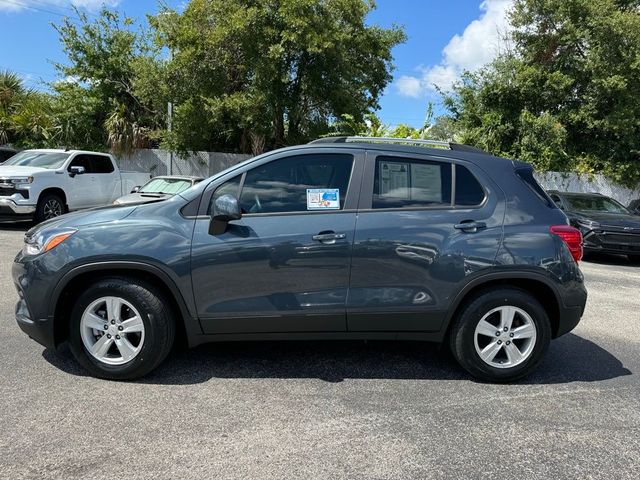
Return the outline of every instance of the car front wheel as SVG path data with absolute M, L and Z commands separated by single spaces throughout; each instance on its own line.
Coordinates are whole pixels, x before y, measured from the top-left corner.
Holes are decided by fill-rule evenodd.
M 466 305 L 455 320 L 450 333 L 450 345 L 454 356 L 463 368 L 480 380 L 495 382 L 507 382 L 516 380 L 529 374 L 537 367 L 549 345 L 551 336 L 550 321 L 545 310 L 535 297 L 522 290 L 511 288 L 502 288 L 483 292 Z
M 80 364 L 96 377 L 117 380 L 126 380 L 138 378 L 148 373 L 159 365 L 169 353 L 175 337 L 175 325 L 170 313 L 172 309 L 160 292 L 151 285 L 133 278 L 115 277 L 102 279 L 89 287 L 77 300 L 72 310 L 69 340 L 71 350 Z

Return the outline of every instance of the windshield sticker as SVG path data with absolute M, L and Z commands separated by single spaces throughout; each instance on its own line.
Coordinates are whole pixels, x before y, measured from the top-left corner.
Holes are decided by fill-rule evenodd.
M 339 189 L 307 189 L 307 210 L 340 209 L 340 204 L 339 197 L 340 199 Z

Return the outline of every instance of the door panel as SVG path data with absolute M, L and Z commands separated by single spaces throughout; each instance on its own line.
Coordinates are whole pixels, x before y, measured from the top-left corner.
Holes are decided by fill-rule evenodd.
M 96 183 L 89 155 L 80 154 L 75 156 L 71 161 L 67 169 L 67 174 L 68 178 L 66 182 L 68 186 L 66 190 L 69 209 L 73 210 L 90 207 L 95 205 L 96 187 Z M 71 177 L 69 174 L 71 166 L 80 166 L 85 169 L 85 173 Z
M 444 170 L 437 174 L 430 163 L 415 169 L 417 173 L 397 171 L 397 178 L 383 178 L 379 168 L 375 168 L 375 159 L 368 156 L 362 192 L 369 200 L 359 212 L 353 251 L 350 287 L 347 303 L 348 331 L 439 331 L 455 295 L 469 279 L 479 271 L 493 266 L 501 237 L 504 205 L 496 200 L 497 190 L 489 179 L 484 178 L 480 180 L 487 194 L 483 204 L 473 208 L 452 206 L 451 198 L 460 182 L 453 181 L 453 186 L 447 191 L 446 182 L 452 182 Z M 403 208 L 400 199 L 404 194 L 397 193 L 395 198 L 374 198 L 374 187 L 383 193 L 385 186 L 374 186 L 376 172 L 379 176 L 378 183 L 412 186 L 410 176 L 414 176 L 416 185 L 441 176 L 442 185 L 427 192 L 406 192 L 407 208 Z M 463 229 L 460 224 L 467 221 L 484 222 L 479 228 Z M 459 200 L 468 203 L 471 196 L 458 195 Z M 434 192 L 441 196 L 445 204 L 439 205 Z M 396 165 L 401 165 L 406 159 L 399 158 Z M 425 207 L 416 207 L 422 201 Z
M 205 219 L 196 222 L 192 253 L 192 267 L 193 285 L 198 313 L 205 333 L 328 331 L 342 331 L 346 329 L 345 306 L 356 213 L 336 213 L 332 214 L 269 216 L 247 216 L 232 223 L 224 234 L 217 236 L 208 235 L 209 221 Z M 312 238 L 322 231 L 333 231 L 345 236 L 332 243 L 323 243 Z
M 304 155 L 274 154 L 274 159 L 250 165 L 204 191 L 199 211 L 202 216 L 196 223 L 192 246 L 192 280 L 198 315 L 205 333 L 321 332 L 346 330 L 346 302 L 357 206 L 364 156 L 324 149 Z M 228 223 L 226 232 L 219 235 L 209 234 L 209 219 L 214 201 L 222 194 L 238 195 L 243 213 L 243 218 Z

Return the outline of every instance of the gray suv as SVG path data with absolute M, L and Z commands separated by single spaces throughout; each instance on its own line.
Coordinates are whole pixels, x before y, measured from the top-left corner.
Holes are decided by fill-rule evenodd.
M 587 295 L 578 263 L 582 254 L 581 236 L 533 178 L 531 165 L 493 156 L 464 145 L 419 141 L 338 137 L 266 153 L 224 171 L 166 201 L 153 204 L 109 207 L 65 215 L 38 225 L 26 233 L 24 249 L 16 256 L 12 274 L 20 297 L 15 311 L 18 324 L 28 335 L 50 349 L 67 340 L 75 357 L 92 375 L 109 379 L 133 379 L 149 373 L 163 361 L 178 338 L 190 346 L 217 341 L 291 339 L 390 339 L 446 342 L 462 367 L 481 380 L 504 382 L 521 378 L 537 367 L 551 340 L 575 328 L 584 311 Z

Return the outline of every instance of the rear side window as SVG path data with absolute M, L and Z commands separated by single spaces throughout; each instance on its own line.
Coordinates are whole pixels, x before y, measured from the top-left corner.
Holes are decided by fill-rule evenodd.
M 533 175 L 533 170 L 528 168 L 523 168 L 515 170 L 516 175 L 522 180 L 547 207 L 552 208 L 557 208 L 556 204 L 555 204 L 536 180 Z
M 481 185 L 471 172 L 465 167 L 461 165 L 456 165 L 455 190 L 455 204 L 461 206 L 475 206 L 479 205 L 484 201 L 485 193 Z
M 113 173 L 114 169 L 112 161 L 109 157 L 105 156 L 92 155 L 90 156 L 92 167 L 92 173 L 96 173 L 98 174 L 103 173 L 107 174 L 108 173 Z
M 249 213 L 276 213 L 303 212 L 315 210 L 338 210 L 343 208 L 353 164 L 353 156 L 349 154 L 310 154 L 284 158 L 267 163 L 250 170 L 246 174 L 240 198 L 240 205 L 243 211 Z
M 451 205 L 451 164 L 398 157 L 379 156 L 376 160 L 373 201 L 371 207 L 375 209 L 388 208 L 408 208 Z

